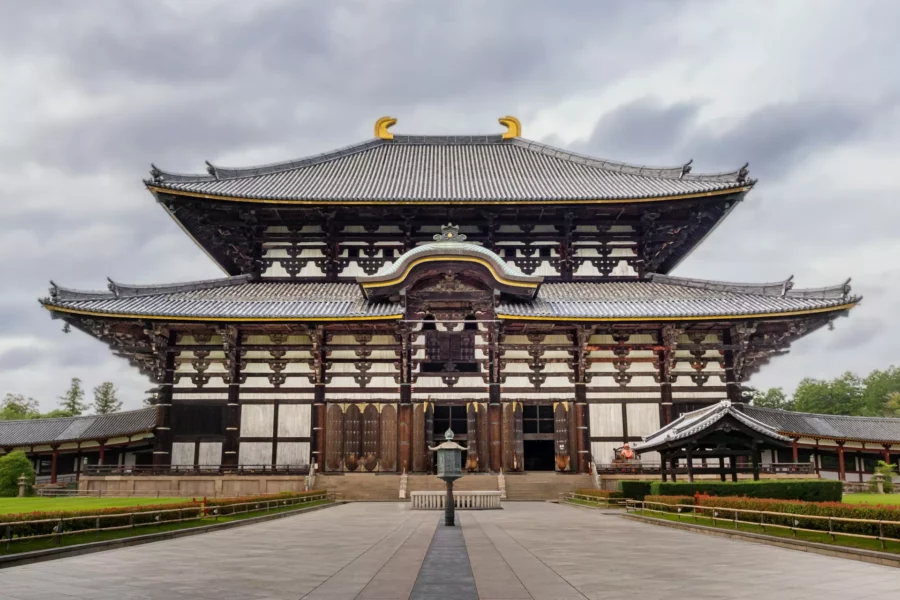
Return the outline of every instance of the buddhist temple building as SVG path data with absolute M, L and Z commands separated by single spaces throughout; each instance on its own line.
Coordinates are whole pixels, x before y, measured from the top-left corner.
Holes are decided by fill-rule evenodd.
M 434 468 L 428 447 L 449 427 L 467 448 L 466 465 L 471 472 L 553 471 L 580 474 L 613 461 L 615 447 L 642 439 L 689 412 L 726 401 L 741 403 L 743 383 L 773 357 L 786 353 L 791 343 L 845 315 L 859 301 L 846 282 L 818 289 L 797 289 L 791 277 L 765 284 L 694 280 L 669 274 L 748 196 L 755 183 L 746 166 L 724 173 L 696 174 L 691 163 L 658 169 L 595 158 L 526 139 L 516 118 L 504 117 L 505 132 L 485 135 L 402 135 L 391 130 L 396 119 L 378 119 L 374 139 L 312 156 L 259 167 L 230 168 L 209 164 L 205 173 L 184 176 L 153 167 L 145 185 L 163 211 L 224 271 L 222 279 L 140 286 L 110 281 L 106 291 L 73 290 L 54 284 L 42 303 L 52 316 L 106 343 L 154 382 L 156 416 L 148 453 L 139 455 L 147 468 L 302 469 L 313 463 L 324 473 L 428 473 Z M 641 460 L 659 463 L 659 456 L 648 451 Z M 798 458 L 809 448 L 802 438 Z

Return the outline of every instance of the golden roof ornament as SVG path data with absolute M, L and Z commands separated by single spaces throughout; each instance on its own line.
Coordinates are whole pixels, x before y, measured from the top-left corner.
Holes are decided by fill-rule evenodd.
M 388 129 L 397 123 L 397 119 L 389 116 L 384 116 L 377 120 L 374 127 L 374 134 L 376 138 L 387 140 L 391 140 L 394 138 L 393 134 L 388 131 Z
M 521 137 L 522 133 L 521 123 L 516 117 L 510 116 L 505 116 L 498 119 L 499 123 L 507 127 L 507 131 L 501 135 L 503 139 L 509 139 L 519 137 Z
M 447 225 L 441 226 L 441 233 L 433 236 L 433 240 L 437 242 L 461 242 L 466 240 L 468 236 L 459 233 L 459 226 L 455 226 L 449 223 Z

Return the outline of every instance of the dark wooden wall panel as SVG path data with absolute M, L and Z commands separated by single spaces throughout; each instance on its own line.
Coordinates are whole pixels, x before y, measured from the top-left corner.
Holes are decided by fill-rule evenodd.
M 514 433 L 513 462 L 513 471 L 524 471 L 524 445 L 523 422 L 523 409 L 521 403 L 515 402 L 513 405 Z
M 477 443 L 479 459 L 479 470 L 484 471 L 491 471 L 490 440 L 488 406 L 485 402 L 478 405 L 477 418 L 477 441 L 472 438 L 471 433 L 469 439 L 469 445 Z
M 369 472 L 374 472 L 378 464 L 379 432 L 380 416 L 376 407 L 374 404 L 368 404 L 363 411 L 362 416 L 362 452 L 361 456 L 364 469 Z
M 398 441 L 397 420 L 397 412 L 394 405 L 384 405 L 380 415 L 380 446 L 381 468 L 385 471 L 395 471 L 397 468 L 397 445 Z
M 425 445 L 425 408 L 424 404 L 420 403 L 414 405 L 411 427 L 411 436 L 412 440 L 411 449 L 412 456 L 411 457 L 412 471 L 417 472 L 424 472 L 426 468 Z
M 361 412 L 358 405 L 352 404 L 348 406 L 344 416 L 344 458 L 345 468 L 350 471 L 356 471 L 359 467 L 361 452 L 361 429 L 362 423 Z
M 479 471 L 479 456 L 477 440 L 478 438 L 478 423 L 477 421 L 478 407 L 477 403 L 468 403 L 466 415 L 467 417 L 467 444 L 468 450 L 466 456 L 466 469 L 469 471 Z
M 329 404 L 326 411 L 327 417 L 326 442 L 326 457 L 325 461 L 326 469 L 330 471 L 340 471 L 342 467 L 343 449 L 343 413 L 340 406 L 336 404 Z

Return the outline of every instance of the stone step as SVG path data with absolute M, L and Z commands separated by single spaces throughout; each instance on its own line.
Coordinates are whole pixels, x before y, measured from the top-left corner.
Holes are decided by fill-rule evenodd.
M 508 500 L 553 500 L 558 498 L 560 494 L 586 488 L 591 488 L 593 484 L 591 476 L 586 474 L 565 474 L 532 472 L 521 474 L 509 474 L 505 476 L 506 491 Z
M 460 491 L 498 491 L 498 487 L 497 476 L 492 474 L 468 474 L 454 482 L 454 489 Z M 408 475 L 408 488 L 410 492 L 415 491 L 441 491 L 446 489 L 445 483 L 434 475 Z

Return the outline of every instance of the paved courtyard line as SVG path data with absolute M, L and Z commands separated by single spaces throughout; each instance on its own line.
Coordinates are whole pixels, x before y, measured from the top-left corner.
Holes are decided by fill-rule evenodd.
M 356 600 L 405 600 L 409 597 L 434 535 L 438 520 L 437 515 L 425 513 L 429 516 L 424 518 L 414 532 L 378 572 L 357 597 Z
M 487 536 L 473 514 L 462 514 L 460 518 L 471 565 L 477 589 L 480 597 L 489 599 L 534 600 L 501 554 Z
M 442 522 L 437 528 L 415 583 L 409 600 L 479 600 L 461 527 L 445 527 Z

